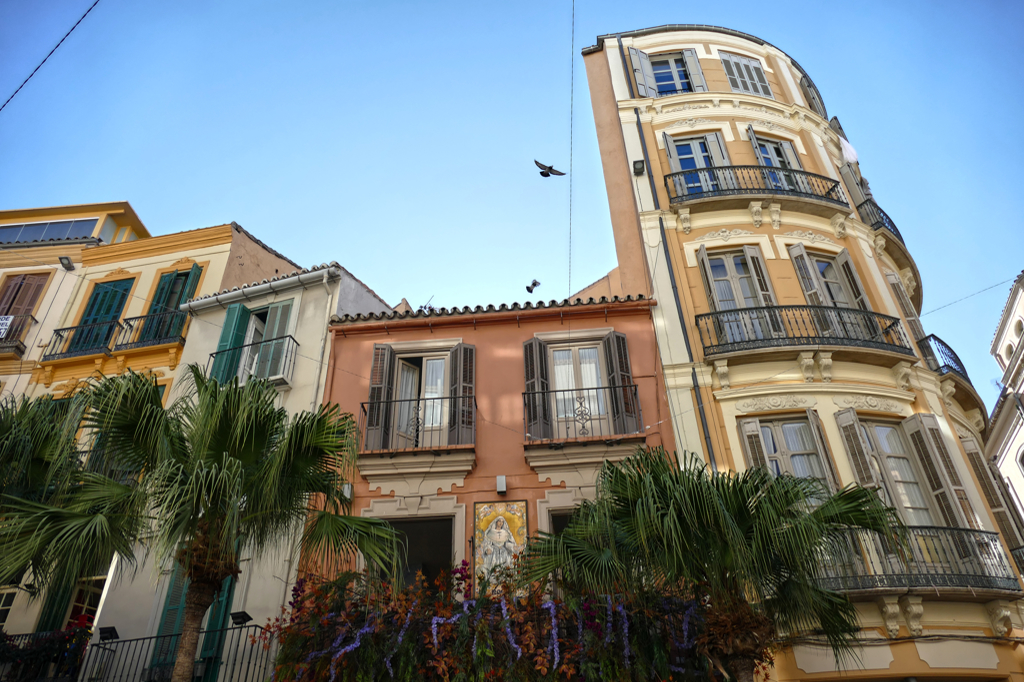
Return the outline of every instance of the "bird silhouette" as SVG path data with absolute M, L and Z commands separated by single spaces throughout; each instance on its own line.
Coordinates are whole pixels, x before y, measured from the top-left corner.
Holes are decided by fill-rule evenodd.
M 538 280 L 534 279 L 530 285 L 526 286 L 526 290 L 530 293 L 532 294 L 535 288 L 539 286 L 540 286 L 540 282 Z
M 551 175 L 562 176 L 566 174 L 562 172 L 557 170 L 556 170 L 551 166 L 545 165 L 535 159 L 536 166 L 541 169 L 540 174 L 543 177 L 550 177 Z

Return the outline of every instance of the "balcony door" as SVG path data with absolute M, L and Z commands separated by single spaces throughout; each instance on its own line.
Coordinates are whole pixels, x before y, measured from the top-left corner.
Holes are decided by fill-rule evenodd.
M 83 352 L 91 350 L 101 350 L 107 348 L 115 329 L 115 324 L 121 317 L 129 294 L 134 283 L 134 278 L 106 282 L 96 283 L 84 312 L 74 332 L 67 352 Z
M 730 165 L 720 133 L 712 133 L 696 137 L 684 138 L 675 138 L 663 132 L 663 139 L 670 167 L 673 172 L 672 181 L 676 196 L 707 194 L 733 188 L 731 177 L 725 177 L 722 171 L 712 169 Z
M 398 363 L 397 390 L 398 397 L 394 428 L 397 449 L 446 445 L 446 410 L 445 389 L 446 355 L 399 358 Z
M 179 311 L 179 306 L 192 298 L 195 293 L 202 270 L 197 263 L 189 271 L 172 271 L 161 276 L 138 340 L 144 342 L 152 342 L 164 339 L 172 339 L 181 335 L 186 317 Z
M 753 129 L 752 125 L 748 125 L 747 130 L 748 137 L 751 142 L 758 165 L 764 167 L 764 177 L 767 189 L 771 190 L 812 194 L 811 189 L 805 177 L 799 173 L 785 172 L 789 171 L 801 171 L 802 167 L 795 149 L 790 141 L 782 140 L 776 140 L 757 136 Z
M 835 256 L 807 251 L 802 242 L 789 247 L 789 253 L 806 300 L 809 305 L 838 309 L 833 311 L 823 310 L 813 311 L 811 318 L 821 336 L 837 336 L 847 339 L 871 341 L 880 340 L 880 329 L 874 316 L 857 312 L 871 313 L 871 309 L 863 286 L 846 248 Z M 854 312 L 843 312 L 844 308 Z
M 287 354 L 292 351 L 288 336 L 291 310 L 293 301 L 290 299 L 252 312 L 243 342 L 244 350 L 239 368 L 239 378 L 243 380 L 250 376 L 266 379 L 282 376 L 286 368 Z
M 785 334 L 779 313 L 766 309 L 775 306 L 775 297 L 759 248 L 747 245 L 740 251 L 716 252 L 708 254 L 702 245 L 697 254 L 703 280 L 712 310 L 722 313 L 716 316 L 713 333 L 718 338 L 715 345 L 762 340 Z M 741 313 L 741 309 L 753 309 Z
M 600 345 L 596 343 L 565 347 L 555 347 L 551 349 L 551 377 L 554 391 L 555 437 L 560 439 L 612 434 L 602 379 L 603 373 Z

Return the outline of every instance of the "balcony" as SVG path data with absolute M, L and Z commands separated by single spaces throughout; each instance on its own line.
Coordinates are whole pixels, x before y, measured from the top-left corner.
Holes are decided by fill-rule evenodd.
M 291 386 L 295 362 L 300 344 L 291 335 L 276 338 L 248 344 L 216 352 L 210 355 L 210 372 L 214 374 L 223 372 L 229 377 L 236 376 L 242 385 L 251 377 L 267 380 L 276 386 Z
M 1011 550 L 1011 554 L 1015 562 L 1018 569 L 1022 573 L 1024 573 L 1024 547 L 1019 547 Z
M 523 393 L 524 411 L 524 435 L 526 444 L 555 441 L 608 441 L 630 436 L 643 435 L 644 431 L 637 386 L 635 384 L 581 389 L 573 389 Z
M 895 224 L 892 220 L 878 205 L 873 199 L 869 199 L 857 206 L 857 212 L 861 219 L 865 224 L 869 225 L 875 230 L 885 229 L 894 236 L 900 243 L 905 245 L 905 242 Z
M 361 454 L 434 452 L 438 453 L 455 450 L 472 450 L 475 444 L 476 405 L 475 396 L 450 397 L 421 398 L 362 403 L 359 424 L 360 431 L 364 436 Z
M 25 350 L 24 337 L 31 325 L 36 321 L 34 317 L 28 314 L 12 316 L 0 316 L 0 357 L 11 355 L 20 359 L 23 355 Z
M 920 340 L 919 345 L 928 367 L 933 371 L 941 375 L 945 375 L 951 373 L 972 385 L 964 365 L 952 348 L 938 337 L 934 335 L 929 335 Z
M 160 313 L 125 319 L 120 333 L 115 344 L 114 351 L 123 351 L 168 343 L 175 343 L 185 344 L 183 335 L 185 326 L 189 314 L 178 311 L 168 311 Z
M 898 318 L 859 309 L 818 306 L 777 306 L 773 307 L 742 308 L 699 315 L 695 317 L 705 357 L 755 350 L 813 346 L 823 346 L 881 351 L 914 357 L 914 350 Z
M 822 205 L 824 210 L 815 211 L 827 216 L 833 214 L 837 206 L 849 211 L 849 204 L 838 180 L 803 171 L 761 166 L 725 166 L 719 167 L 687 170 L 666 175 L 665 184 L 672 204 L 690 203 L 708 199 L 718 199 L 732 197 L 756 196 L 780 200 L 794 199 L 806 203 Z
M 981 591 L 1021 592 L 1020 587 L 996 533 L 964 529 L 936 527 L 909 527 L 908 532 L 909 548 L 901 548 L 870 531 L 852 529 L 845 532 L 838 548 L 823 559 L 821 587 L 844 592 L 871 590 L 903 590 L 919 588 L 931 591 L 947 588 Z
M 121 322 L 115 321 L 105 322 L 65 328 L 55 330 L 52 338 L 42 356 L 41 362 L 49 362 L 74 357 L 99 354 L 110 354 L 110 344 L 122 328 Z

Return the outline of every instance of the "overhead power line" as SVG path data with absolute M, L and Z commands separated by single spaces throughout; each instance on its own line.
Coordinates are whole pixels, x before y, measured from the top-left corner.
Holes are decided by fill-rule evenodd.
M 12 99 L 13 99 L 50 57 L 70 35 L 99 2 L 99 0 L 95 1 L 82 16 L 61 39 L 57 44 L 46 56 L 40 63 L 29 75 L 6 101 L 0 107 L 1 112 Z
M 963 301 L 997 287 L 1013 281 L 1013 279 L 1009 279 L 997 283 L 958 299 L 933 309 L 921 314 L 921 317 L 933 313 Z

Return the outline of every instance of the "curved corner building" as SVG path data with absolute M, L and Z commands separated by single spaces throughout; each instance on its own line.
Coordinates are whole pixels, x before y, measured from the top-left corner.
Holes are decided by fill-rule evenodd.
M 912 529 L 912 556 L 899 556 L 869 533 L 850 532 L 845 551 L 826 562 L 824 584 L 851 595 L 861 619 L 863 642 L 844 679 L 1021 679 L 1023 657 L 1012 638 L 1021 636 L 1021 585 L 1010 552 L 1024 544 L 1020 520 L 1001 482 L 983 457 L 988 413 L 954 351 L 920 324 L 921 281 L 911 248 L 884 209 L 885 187 L 873 196 L 854 149 L 808 73 L 782 50 L 752 35 L 710 26 L 671 25 L 599 37 L 584 53 L 620 266 L 581 294 L 610 295 L 648 291 L 658 302 L 654 316 L 679 451 L 699 452 L 720 471 L 762 466 L 776 474 L 817 477 L 836 489 L 851 483 L 875 486 Z M 838 667 L 828 650 L 811 638 L 788 643 L 779 653 L 773 675 L 780 679 L 833 679 Z

